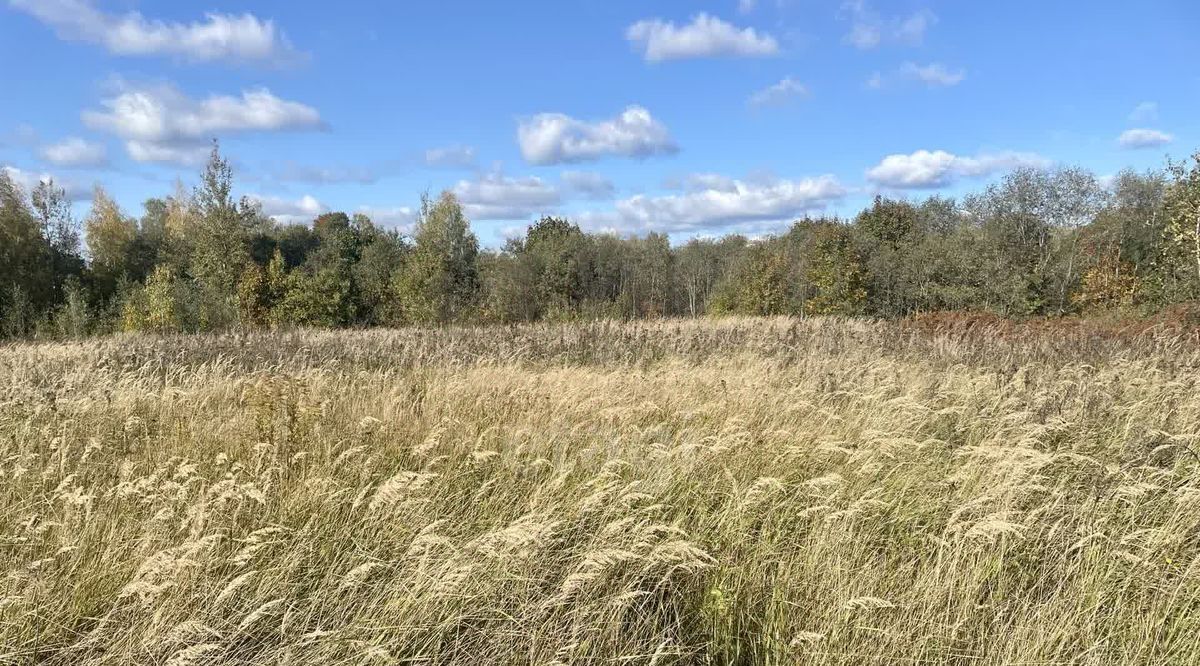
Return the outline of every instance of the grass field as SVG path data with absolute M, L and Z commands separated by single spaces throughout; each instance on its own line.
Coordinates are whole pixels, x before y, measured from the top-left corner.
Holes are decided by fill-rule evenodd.
M 0 346 L 0 664 L 1174 664 L 1200 664 L 1200 343 L 1180 330 L 1036 329 L 905 325 L 832 320 L 729 320 L 718 321 L 108 339 L 80 343 Z

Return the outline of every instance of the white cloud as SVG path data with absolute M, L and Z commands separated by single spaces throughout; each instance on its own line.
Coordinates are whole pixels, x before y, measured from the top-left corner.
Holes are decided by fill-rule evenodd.
M 582 171 L 563 171 L 560 177 L 562 181 L 571 192 L 591 199 L 609 199 L 615 194 L 615 186 L 611 180 L 597 173 Z
M 931 63 L 927 65 L 921 65 L 911 62 L 905 62 L 900 69 L 900 73 L 907 78 L 919 81 L 930 87 L 947 87 L 959 84 L 966 78 L 966 70 L 961 68 L 953 70 L 940 63 Z
M 778 106 L 783 105 L 794 98 L 808 96 L 808 89 L 803 84 L 791 77 L 787 77 L 774 84 L 752 94 L 748 100 L 748 104 L 753 107 Z
M 936 14 L 928 10 L 921 10 L 907 16 L 885 18 L 868 6 L 865 0 L 849 0 L 842 5 L 844 15 L 849 17 L 852 26 L 842 41 L 857 48 L 865 50 L 875 48 L 886 42 L 900 45 L 915 46 L 922 43 L 929 28 L 937 22 Z
M 92 142 L 76 137 L 70 137 L 56 143 L 46 145 L 40 148 L 39 155 L 45 160 L 58 166 L 75 167 L 100 166 L 107 162 L 107 154 L 105 146 L 100 143 Z
M 129 156 L 137 161 L 191 164 L 204 158 L 206 141 L 223 133 L 294 130 L 321 128 L 323 124 L 316 109 L 300 103 L 280 99 L 264 88 L 243 91 L 240 97 L 215 95 L 202 100 L 191 99 L 170 85 L 126 88 L 115 96 L 102 101 L 103 110 L 85 110 L 82 115 L 83 123 L 91 128 L 109 132 L 125 140 Z
M 643 233 L 648 231 L 689 232 L 734 228 L 756 228 L 792 220 L 803 215 L 821 210 L 846 195 L 847 191 L 832 174 L 797 180 L 769 178 L 750 181 L 736 180 L 710 174 L 699 174 L 686 179 L 689 190 L 681 194 L 658 196 L 640 195 L 618 201 L 614 211 L 586 214 L 579 217 L 588 228 L 627 233 Z
M 474 166 L 476 159 L 476 152 L 474 148 L 469 146 L 455 145 L 430 149 L 425 151 L 424 160 L 426 166 L 442 168 L 468 168 Z
M 1122 148 L 1131 149 L 1137 149 L 1157 147 L 1165 145 L 1174 141 L 1174 136 L 1160 130 L 1144 128 L 1137 128 L 1124 131 L 1118 138 L 1118 143 Z
M 878 90 L 883 88 L 884 84 L 884 78 L 881 72 L 875 71 L 864 83 L 865 87 L 872 90 Z
M 361 206 L 355 211 L 366 215 L 374 222 L 379 225 L 393 228 L 403 233 L 411 233 L 414 227 L 418 212 L 412 207 L 383 207 Z
M 1158 120 L 1158 103 L 1150 101 L 1145 101 L 1138 104 L 1129 115 L 1129 121 L 1136 123 L 1141 123 L 1154 122 Z
M 554 186 L 535 176 L 513 178 L 497 172 L 483 175 L 474 180 L 460 180 L 451 190 L 463 205 L 465 213 L 472 219 L 491 220 L 509 220 L 526 219 L 549 211 L 557 206 L 561 200 L 560 194 Z
M 70 201 L 87 201 L 91 195 L 91 188 L 69 179 L 63 179 L 46 172 L 38 173 L 29 172 L 9 165 L 2 165 L 0 169 L 15 183 L 21 187 L 27 196 L 40 182 L 52 182 L 57 187 L 63 189 Z
M 202 21 L 186 23 L 149 19 L 134 11 L 120 15 L 106 13 L 95 7 L 91 0 L 9 0 L 10 7 L 27 13 L 55 30 L 61 39 L 97 44 L 117 55 L 142 56 L 157 55 L 178 57 L 191 61 L 224 61 L 236 63 L 254 61 L 278 63 L 298 59 L 299 55 L 271 20 L 262 20 L 249 13 L 240 15 L 208 13 Z
M 306 194 L 297 200 L 290 200 L 275 196 L 251 194 L 246 197 L 261 204 L 264 214 L 286 223 L 309 221 L 327 211 L 330 209 L 314 197 Z
M 641 50 L 646 61 L 655 62 L 668 60 L 724 56 L 760 57 L 777 55 L 780 51 L 778 43 L 770 34 L 760 34 L 752 28 L 740 28 L 705 13 L 700 13 L 694 17 L 691 23 L 681 26 L 659 19 L 646 19 L 633 24 L 626 31 L 626 38 Z
M 738 180 L 719 174 L 711 173 L 694 173 L 685 177 L 680 185 L 680 189 L 694 193 L 708 191 L 715 191 L 729 193 L 736 192 L 738 187 Z
M 935 188 L 949 185 L 959 178 L 985 176 L 1000 171 L 1023 167 L 1045 167 L 1050 164 L 1047 160 L 1035 154 L 1009 151 L 989 154 L 985 153 L 970 157 L 958 156 L 945 151 L 918 150 L 910 154 L 895 154 L 887 156 L 877 165 L 867 171 L 866 176 L 869 181 L 881 186 L 902 189 L 914 189 Z
M 615 119 L 594 122 L 582 121 L 560 113 L 543 113 L 521 121 L 518 127 L 518 142 L 523 156 L 529 163 L 541 165 L 579 162 L 598 159 L 607 156 L 644 157 L 660 154 L 671 154 L 678 150 L 665 125 L 653 118 L 649 111 L 639 106 L 629 106 Z
M 196 166 L 204 163 L 209 156 L 211 148 L 207 145 L 190 142 L 159 142 L 130 139 L 125 142 L 126 151 L 130 158 L 138 162 L 168 163 L 185 166 Z

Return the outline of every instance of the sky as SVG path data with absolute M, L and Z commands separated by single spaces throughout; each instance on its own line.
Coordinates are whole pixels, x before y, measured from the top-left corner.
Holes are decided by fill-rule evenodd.
M 612 0 L 380 2 L 93 0 L 0 0 L 0 56 L 5 64 L 0 109 L 0 167 L 27 187 L 50 176 L 78 200 L 77 215 L 85 214 L 93 185 L 102 184 L 129 214 L 140 214 L 142 201 L 194 184 L 214 138 L 234 166 L 236 194 L 252 197 L 280 221 L 304 221 L 330 210 L 365 213 L 384 226 L 409 231 L 422 194 L 451 190 L 460 198 L 483 245 L 495 247 L 545 213 L 566 216 L 588 230 L 632 234 L 667 232 L 676 243 L 694 236 L 773 233 L 803 215 L 853 215 L 878 194 L 912 199 L 977 191 L 1015 167 L 1081 166 L 1106 179 L 1124 168 L 1153 169 L 1200 149 L 1199 3 L 1194 0 L 1092 0 L 1088 2 L 925 0 L 722 0 L 711 2 Z

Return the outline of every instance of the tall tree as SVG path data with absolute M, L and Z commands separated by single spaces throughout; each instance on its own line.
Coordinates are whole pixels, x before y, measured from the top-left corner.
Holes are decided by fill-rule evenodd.
M 190 272 L 200 288 L 201 324 L 207 328 L 225 328 L 237 322 L 237 283 L 249 259 L 246 229 L 243 224 L 243 217 L 232 197 L 232 169 L 220 153 L 218 144 L 214 141 L 210 157 L 201 175 L 201 182 L 194 190 L 192 198 L 196 216 L 191 245 L 191 259 Z
M 129 278 L 129 260 L 138 236 L 138 229 L 135 221 L 123 213 L 118 205 L 101 186 L 94 189 L 91 209 L 84 223 L 87 243 L 91 259 L 91 267 L 96 289 L 101 299 L 107 299 L 113 295 L 120 280 Z
M 1200 297 L 1200 151 L 1192 156 L 1190 165 L 1186 162 L 1172 162 L 1168 168 L 1172 180 L 1166 191 L 1165 205 L 1167 220 L 1166 238 L 1168 245 L 1169 263 L 1175 266 L 1190 265 L 1194 279 L 1185 280 L 1191 285 L 1187 291 L 1190 298 Z
M 402 319 L 411 322 L 448 322 L 464 318 L 476 303 L 479 290 L 478 257 L 478 243 L 460 204 L 452 192 L 446 191 L 435 201 L 424 198 L 414 234 L 415 247 L 397 278 L 395 288 Z
M 21 187 L 11 179 L 7 171 L 0 169 L 0 314 L 1 334 L 12 337 L 23 336 L 29 332 L 36 312 L 51 305 L 53 294 L 47 287 L 54 280 L 49 270 L 50 246 L 41 233 L 42 227 L 30 208 Z

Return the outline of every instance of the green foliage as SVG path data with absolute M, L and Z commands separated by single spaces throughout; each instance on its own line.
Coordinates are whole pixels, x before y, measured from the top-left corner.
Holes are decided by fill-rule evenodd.
M 822 224 L 814 230 L 813 254 L 806 276 L 816 294 L 804 302 L 804 314 L 825 315 L 833 314 L 846 315 L 862 314 L 866 304 L 867 294 L 863 270 L 852 240 L 849 230 L 837 224 Z
M 1171 163 L 1168 168 L 1172 181 L 1166 190 L 1164 203 L 1166 222 L 1164 252 L 1164 264 L 1171 270 L 1172 291 L 1190 298 L 1200 298 L 1200 151 L 1191 157 L 1191 162 Z
M 395 281 L 394 290 L 401 320 L 410 323 L 443 323 L 464 319 L 477 302 L 479 283 L 477 263 L 478 244 L 460 204 L 452 193 L 446 191 L 434 202 L 424 199 L 414 235 L 415 247 Z
M 878 242 L 894 248 L 908 239 L 915 233 L 918 223 L 918 213 L 914 206 L 904 201 L 897 201 L 876 196 L 871 207 L 858 215 L 856 223 L 866 235 Z
M 347 277 L 334 269 L 326 268 L 313 273 L 298 270 L 289 274 L 286 279 L 282 297 L 272 312 L 272 320 L 277 325 L 334 327 L 350 324 L 353 316 L 353 303 L 351 299 L 351 283 Z
M 257 329 L 267 326 L 270 318 L 271 302 L 266 273 L 257 263 L 248 263 L 238 283 L 238 314 L 241 327 L 247 329 Z
M 544 217 L 528 229 L 524 243 L 519 248 L 518 256 L 526 265 L 527 277 L 534 286 L 535 307 L 539 315 L 565 314 L 575 312 L 586 297 L 586 290 L 593 277 L 594 270 L 591 244 L 578 226 L 562 218 Z
M 737 273 L 723 284 L 713 300 L 711 311 L 715 314 L 770 315 L 795 314 L 792 267 L 783 247 L 776 243 L 772 245 L 756 244 L 749 247 Z
M 145 201 L 140 219 L 129 216 L 99 187 L 83 224 L 89 260 L 82 255 L 80 232 L 65 191 L 47 180 L 26 194 L 5 171 L 0 176 L 0 335 L 7 337 L 71 337 L 122 330 L 152 331 L 254 329 L 272 326 L 354 326 L 689 316 L 712 314 L 907 316 L 937 310 L 977 310 L 1012 316 L 1048 315 L 1115 310 L 1155 311 L 1200 297 L 1200 155 L 1159 172 L 1122 172 L 1105 188 L 1088 172 L 1074 168 L 1018 169 L 961 202 L 936 196 L 917 202 L 878 197 L 851 221 L 826 217 L 798 220 L 782 233 L 749 240 L 739 235 L 673 241 L 661 232 L 632 237 L 588 232 L 564 217 L 542 217 L 501 248 L 482 252 L 462 206 L 451 193 L 423 199 L 411 240 L 362 216 L 331 211 L 307 223 L 277 223 L 251 198 L 235 199 L 232 169 L 215 144 L 196 187 Z
M 191 252 L 190 273 L 197 283 L 200 297 L 200 325 L 206 329 L 225 329 L 237 323 L 237 283 L 249 259 L 247 228 L 243 223 L 246 218 L 232 198 L 232 170 L 214 142 L 211 156 L 201 176 L 201 184 L 194 190 L 192 199 L 195 210 L 195 223 L 191 235 Z
M 112 296 L 119 279 L 132 277 L 130 261 L 138 235 L 137 224 L 133 219 L 123 214 L 116 202 L 101 187 L 96 187 L 93 195 L 91 211 L 84 224 L 88 247 L 91 257 L 92 277 L 102 298 Z
M 14 283 L 8 285 L 7 293 L 3 294 L 4 298 L 4 306 L 3 315 L 0 319 L 0 330 L 4 337 L 13 338 L 23 337 L 30 332 L 36 312 L 30 301 L 29 296 L 21 285 Z
M 3 322 L 3 335 L 10 337 L 22 337 L 32 332 L 34 322 L 38 317 L 51 311 L 61 299 L 61 285 L 67 276 L 75 272 L 69 268 L 60 272 L 65 262 L 56 259 L 70 248 L 55 247 L 52 238 L 27 201 L 24 192 L 9 176 L 6 170 L 0 170 L 0 318 Z
M 185 329 L 185 312 L 183 287 L 172 269 L 164 264 L 154 269 L 143 287 L 139 286 L 133 289 L 126 298 L 122 315 L 122 329 L 129 332 L 174 333 Z
M 55 312 L 54 320 L 57 336 L 65 338 L 83 338 L 91 332 L 92 322 L 92 316 L 87 299 L 87 292 L 78 279 L 71 276 L 64 285 L 64 301 Z

